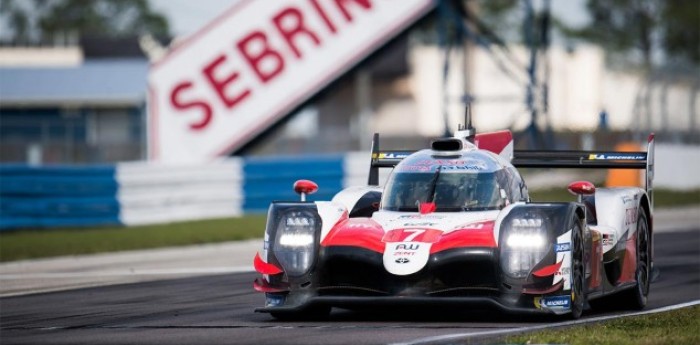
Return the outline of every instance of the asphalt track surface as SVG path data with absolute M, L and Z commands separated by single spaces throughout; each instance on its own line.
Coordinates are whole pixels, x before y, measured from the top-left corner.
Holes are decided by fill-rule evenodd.
M 381 344 L 415 341 L 422 338 L 458 333 L 479 332 L 555 323 L 559 320 L 547 317 L 517 316 L 504 316 L 495 312 L 470 310 L 447 312 L 439 310 L 386 310 L 367 312 L 354 312 L 335 309 L 327 321 L 289 322 L 274 321 L 268 314 L 253 313 L 253 309 L 263 304 L 263 296 L 251 288 L 255 273 L 242 273 L 109 286 L 4 298 L 0 299 L 0 344 L 303 344 Z M 661 273 L 652 286 L 647 310 L 700 299 L 700 228 L 692 231 L 656 234 L 656 261 Z M 613 309 L 605 311 L 588 310 L 583 317 L 588 318 L 627 312 Z

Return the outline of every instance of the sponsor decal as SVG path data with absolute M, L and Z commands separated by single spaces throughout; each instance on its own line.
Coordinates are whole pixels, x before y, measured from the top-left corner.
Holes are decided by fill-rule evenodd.
M 406 264 L 410 262 L 411 261 L 407 258 L 401 257 L 395 260 L 396 263 L 402 264 Z
M 411 154 L 406 153 L 392 152 L 386 152 L 384 153 L 379 153 L 378 158 L 381 159 L 403 159 L 409 156 Z
M 628 204 L 626 203 L 630 203 L 634 200 L 631 197 L 627 196 L 623 196 L 622 199 L 623 203 Z
M 559 271 L 555 273 L 555 275 L 560 276 L 569 276 L 571 272 L 571 268 L 569 267 L 562 267 Z
M 401 171 L 408 172 L 428 172 L 430 171 L 430 167 L 428 166 L 403 166 L 405 167 L 401 167 Z
M 410 227 L 431 227 L 437 225 L 437 223 L 429 222 L 407 222 L 409 223 L 404 223 L 403 226 Z
M 555 244 L 555 248 L 556 252 L 567 252 L 571 250 L 571 246 L 569 242 L 565 243 L 559 243 Z
M 398 218 L 399 219 L 413 219 L 440 220 L 445 218 L 445 216 L 433 215 L 415 215 L 411 214 L 413 215 L 403 215 Z
M 488 169 L 488 165 L 485 161 L 469 159 L 471 160 L 423 160 L 401 167 L 402 171 L 424 172 L 433 171 L 440 167 L 441 171 L 465 171 L 474 170 L 479 171 Z
M 458 230 L 456 229 L 463 230 L 480 230 L 484 229 L 487 225 L 491 226 L 494 224 L 491 220 L 486 222 L 472 223 L 464 225 L 460 225 L 453 228 L 453 230 Z
M 446 166 L 442 168 L 443 170 L 448 171 L 472 170 L 484 170 L 486 169 L 485 165 L 464 165 L 462 166 Z
M 420 244 L 412 243 L 406 244 L 402 243 L 396 245 L 395 250 L 417 250 L 420 248 Z
M 646 160 L 646 155 L 635 154 L 631 153 L 627 154 L 623 153 L 616 153 L 614 154 L 590 154 L 588 158 L 590 160 Z
M 603 246 L 613 245 L 615 241 L 615 235 L 613 234 L 604 234 L 602 235 L 603 239 L 602 242 Z
M 397 251 L 399 252 L 394 252 L 394 256 L 415 256 L 416 254 L 416 252 L 415 251 L 411 252 L 403 251 Z
M 534 299 L 535 306 L 539 309 L 543 308 L 556 309 L 569 309 L 571 305 L 571 297 L 567 295 L 565 296 L 538 297 Z

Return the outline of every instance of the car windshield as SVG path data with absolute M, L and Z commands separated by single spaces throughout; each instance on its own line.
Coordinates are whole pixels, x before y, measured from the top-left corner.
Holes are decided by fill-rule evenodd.
M 387 183 L 382 198 L 382 209 L 392 211 L 417 211 L 421 203 L 434 202 L 436 206 L 436 212 L 452 212 L 470 210 L 486 210 L 499 209 L 505 206 L 505 201 L 501 196 L 496 174 L 491 172 L 448 172 L 437 169 L 432 172 L 394 172 Z

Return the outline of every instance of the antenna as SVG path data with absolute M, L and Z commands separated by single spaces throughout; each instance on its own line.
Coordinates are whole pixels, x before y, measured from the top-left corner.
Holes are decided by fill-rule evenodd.
M 464 131 L 465 137 L 466 140 L 472 143 L 474 143 L 475 136 L 476 134 L 476 130 L 472 125 L 472 118 L 470 102 L 466 104 L 465 113 L 465 127 L 459 126 L 460 131 Z

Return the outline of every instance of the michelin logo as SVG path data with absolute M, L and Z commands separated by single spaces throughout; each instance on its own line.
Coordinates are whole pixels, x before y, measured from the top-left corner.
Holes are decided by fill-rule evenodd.
M 618 153 L 613 155 L 607 154 L 589 154 L 588 160 L 646 160 L 646 155 L 630 154 Z
M 556 253 L 557 252 L 567 252 L 571 250 L 571 246 L 569 242 L 565 243 L 557 243 L 555 246 Z
M 570 308 L 571 300 L 570 296 L 556 296 L 552 297 L 548 297 L 542 298 L 541 302 L 540 302 L 543 307 L 550 308 L 561 308 L 566 309 Z

